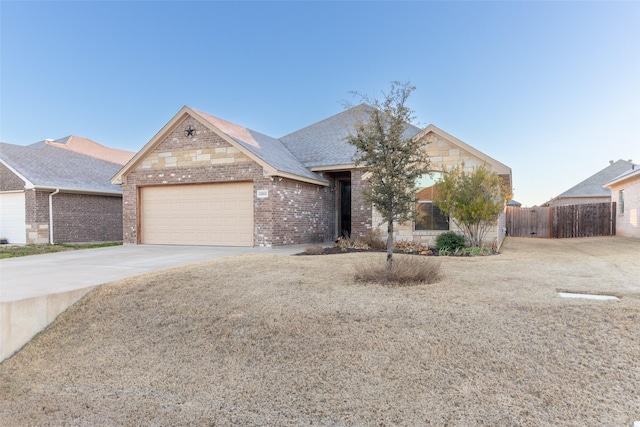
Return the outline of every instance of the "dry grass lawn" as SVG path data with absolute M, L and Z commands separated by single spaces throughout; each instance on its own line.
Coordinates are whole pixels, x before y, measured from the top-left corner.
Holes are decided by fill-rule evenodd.
M 609 238 L 550 240 L 509 238 L 498 256 L 470 258 L 440 258 L 443 278 L 437 284 L 395 288 L 353 282 L 353 266 L 375 256 L 384 261 L 384 254 L 358 254 L 288 257 L 266 254 L 236 256 L 203 264 L 134 277 L 105 285 L 87 295 L 15 356 L 0 364 L 0 418 L 2 425 L 138 425 L 169 426 L 192 425 L 318 425 L 331 426 L 432 425 L 467 426 L 632 426 L 640 417 L 640 239 Z M 621 301 L 600 301 L 558 298 L 558 290 L 618 295 Z

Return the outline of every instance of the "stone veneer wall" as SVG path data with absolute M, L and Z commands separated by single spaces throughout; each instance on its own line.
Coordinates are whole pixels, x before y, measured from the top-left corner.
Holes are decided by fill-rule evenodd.
M 139 236 L 138 229 L 138 187 L 154 185 L 189 184 L 242 181 L 254 182 L 254 246 L 262 246 L 307 243 L 323 238 L 333 221 L 327 211 L 327 203 L 331 203 L 333 194 L 328 188 L 286 179 L 265 177 L 262 167 L 193 118 L 188 117 L 177 126 L 123 181 L 123 239 L 125 243 L 138 243 Z M 184 129 L 189 126 L 196 129 L 192 138 L 185 135 Z M 255 193 L 259 190 L 268 190 L 268 198 L 258 198 Z
M 351 171 L 351 235 L 354 237 L 360 237 L 364 235 L 372 229 L 372 220 L 374 224 L 373 211 L 372 204 L 364 198 L 364 193 L 370 186 L 369 180 L 362 179 L 363 171 L 359 169 L 355 169 Z
M 44 244 L 49 243 L 49 195 L 52 191 L 41 191 L 32 189 L 25 191 L 25 197 L 26 213 L 25 217 L 27 237 L 26 242 L 30 244 Z
M 492 170 L 491 164 L 487 163 L 468 152 L 450 143 L 432 132 L 426 136 L 428 143 L 427 152 L 431 161 L 431 170 L 435 172 L 456 167 L 461 164 L 464 164 L 464 171 L 471 171 L 475 168 L 484 165 L 488 170 Z M 419 242 L 431 246 L 435 246 L 435 238 L 446 231 L 432 230 L 414 230 L 414 226 L 413 222 L 408 222 L 403 224 L 394 224 L 394 240 L 405 240 Z M 491 246 L 494 242 L 501 243 L 504 237 L 504 233 L 500 228 L 498 220 L 495 227 L 489 230 L 485 238 L 485 243 Z M 386 239 L 387 233 L 387 227 L 386 222 L 382 224 L 382 218 L 379 212 L 374 209 L 372 213 L 372 219 L 374 226 L 379 228 L 383 239 Z M 454 231 L 462 234 L 462 230 L 456 226 L 454 222 L 450 220 L 450 231 Z
M 53 196 L 53 206 L 54 210 L 53 221 L 53 239 L 54 243 L 113 242 L 122 240 L 122 198 L 118 196 L 108 196 L 67 193 L 59 193 Z

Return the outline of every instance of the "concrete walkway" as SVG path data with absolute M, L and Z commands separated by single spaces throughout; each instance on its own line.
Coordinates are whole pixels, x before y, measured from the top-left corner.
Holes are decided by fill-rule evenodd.
M 5 302 L 96 286 L 134 275 L 211 260 L 243 253 L 269 253 L 287 255 L 303 252 L 309 244 L 269 248 L 147 245 L 126 245 L 11 258 L 0 260 L 0 302 Z

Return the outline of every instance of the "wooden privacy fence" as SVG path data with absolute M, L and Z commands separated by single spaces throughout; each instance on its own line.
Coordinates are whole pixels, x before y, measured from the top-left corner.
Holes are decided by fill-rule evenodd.
M 553 207 L 538 207 L 528 208 L 508 207 L 506 217 L 507 235 L 519 237 L 566 238 L 615 235 L 616 203 L 598 203 L 594 204 L 583 204 Z

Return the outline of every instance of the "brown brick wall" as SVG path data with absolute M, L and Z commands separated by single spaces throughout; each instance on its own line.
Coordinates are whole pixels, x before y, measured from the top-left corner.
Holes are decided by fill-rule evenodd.
M 227 142 L 192 118 L 187 118 L 174 129 L 125 179 L 123 186 L 123 239 L 125 243 L 138 243 L 138 187 L 156 185 L 192 184 L 216 182 L 253 181 L 255 190 L 270 185 L 263 179 L 263 167 L 236 152 Z M 267 229 L 267 234 L 259 238 L 254 234 L 254 245 L 271 239 Z M 184 130 L 188 125 L 196 129 L 195 136 L 186 138 Z M 254 191 L 254 200 L 257 212 L 266 205 L 256 203 Z M 261 235 L 266 231 L 261 229 Z
M 67 193 L 62 192 L 53 196 L 54 224 L 54 243 L 72 243 L 122 241 L 122 198 L 118 196 L 107 196 Z M 27 243 L 40 244 L 49 243 L 49 196 L 53 191 L 27 190 L 25 194 Z
M 8 169 L 4 165 L 0 164 L 0 191 L 24 190 L 25 182 Z
M 48 197 L 51 192 L 40 191 L 32 189 L 25 191 L 25 216 L 27 236 L 27 243 L 38 244 L 45 244 L 49 242 L 49 201 Z
M 122 241 L 122 198 L 117 196 L 107 196 L 67 193 L 59 193 L 53 196 L 53 239 L 55 243 L 105 242 Z
M 186 118 L 125 178 L 123 185 L 123 238 L 125 243 L 138 243 L 138 189 L 143 186 L 243 181 L 252 181 L 254 185 L 254 246 L 266 246 L 313 242 L 333 238 L 334 228 L 334 194 L 330 188 L 285 179 L 265 177 L 262 166 L 247 157 L 193 118 Z M 188 125 L 196 129 L 195 136 L 186 137 L 184 130 Z M 257 190 L 268 190 L 268 198 L 256 198 Z
M 273 200 L 273 246 L 296 244 L 325 242 L 333 239 L 335 231 L 335 191 L 332 191 L 332 187 L 326 187 L 285 179 L 276 178 L 272 184 L 273 192 L 269 195 Z

